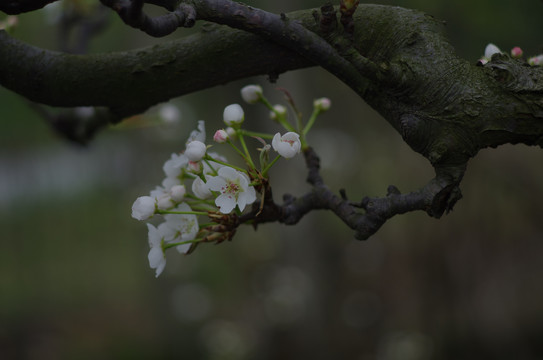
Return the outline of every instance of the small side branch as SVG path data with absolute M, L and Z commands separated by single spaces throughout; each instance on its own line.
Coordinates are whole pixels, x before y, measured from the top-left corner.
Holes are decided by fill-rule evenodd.
M 240 223 L 249 222 L 255 225 L 267 222 L 279 222 L 289 225 L 293 225 L 299 222 L 305 215 L 314 210 L 324 209 L 333 211 L 342 221 L 355 231 L 355 239 L 364 240 L 375 234 L 386 221 L 396 215 L 414 211 L 424 211 L 432 217 L 438 218 L 445 212 L 450 211 L 461 196 L 458 186 L 465 170 L 465 166 L 436 170 L 436 177 L 418 191 L 402 194 L 395 186 L 389 186 L 387 195 L 381 198 L 377 197 L 373 198 L 367 197 L 358 203 L 352 202 L 347 199 L 344 192 L 339 196 L 332 192 L 324 183 L 319 171 L 319 159 L 313 149 L 309 148 L 304 153 L 308 170 L 308 176 L 307 180 L 313 187 L 311 191 L 297 198 L 287 194 L 283 197 L 284 205 L 278 205 L 271 201 L 262 207 L 261 204 L 255 204 L 252 211 L 240 218 Z
M 131 0 L 101 0 L 102 4 L 116 11 L 122 20 L 128 25 L 141 30 L 151 36 L 156 37 L 162 37 L 170 34 L 180 27 L 192 27 L 196 20 L 196 14 L 193 7 L 184 3 L 180 3 L 169 13 L 158 17 L 152 18 L 143 12 L 143 5 L 146 3 L 152 3 L 163 7 L 169 9 L 171 6 L 170 2 L 166 2 L 162 3 L 157 1 Z

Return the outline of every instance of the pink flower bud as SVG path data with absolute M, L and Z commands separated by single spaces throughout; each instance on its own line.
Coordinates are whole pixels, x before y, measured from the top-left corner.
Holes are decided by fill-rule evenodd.
M 229 137 L 226 131 L 222 129 L 220 129 L 216 131 L 213 137 L 213 140 L 218 143 L 225 143 L 228 138 Z
M 517 46 L 518 47 L 514 47 L 511 51 L 511 56 L 514 58 L 521 58 L 523 54 L 523 52 L 521 48 Z

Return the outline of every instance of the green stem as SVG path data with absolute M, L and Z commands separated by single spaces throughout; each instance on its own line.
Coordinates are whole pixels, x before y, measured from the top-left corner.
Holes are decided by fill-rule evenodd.
M 250 154 L 246 145 L 243 135 L 243 133 L 237 129 L 236 130 L 237 134 L 242 147 L 244 152 L 245 153 L 247 162 L 251 169 L 255 169 L 255 166 L 253 162 Z
M 314 108 L 313 112 L 302 132 L 300 135 L 305 136 L 309 131 L 314 124 L 317 117 L 320 113 L 320 110 L 316 108 Z
M 226 166 L 231 167 L 239 171 L 243 172 L 247 171 L 244 169 L 231 164 L 225 162 L 217 159 L 215 159 L 207 155 L 206 156 L 205 158 L 209 160 L 220 164 Z M 239 151 L 240 155 L 245 158 L 243 154 L 243 153 L 232 144 L 233 147 Z
M 196 239 L 190 240 L 178 242 L 176 243 L 164 243 L 163 245 L 163 249 L 166 250 L 170 248 L 185 244 L 196 243 L 202 240 L 202 238 L 198 238 Z
M 159 214 L 163 215 L 166 214 L 178 214 L 185 215 L 183 214 L 192 215 L 208 215 L 208 212 L 192 211 L 179 211 L 161 210 L 156 210 L 156 213 Z
M 265 169 L 262 170 L 262 174 L 265 178 L 267 175 L 267 173 L 269 170 L 281 157 L 279 154 L 271 163 L 267 165 Z
M 243 134 L 249 136 L 255 137 L 259 137 L 265 139 L 272 139 L 273 137 L 273 135 L 272 134 L 264 133 L 260 133 L 246 130 L 240 129 L 239 131 Z

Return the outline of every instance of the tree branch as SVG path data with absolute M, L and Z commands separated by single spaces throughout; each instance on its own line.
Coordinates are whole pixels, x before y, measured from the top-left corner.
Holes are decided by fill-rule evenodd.
M 161 6 L 172 13 L 157 19 L 150 19 L 142 11 L 143 0 L 101 0 L 105 4 L 115 10 L 127 24 L 160 37 L 180 26 L 191 26 L 194 20 L 204 20 L 244 30 L 240 31 L 215 25 L 204 26 L 201 33 L 149 48 L 119 53 L 77 56 L 43 50 L 21 43 L 0 30 L 0 84 L 36 102 L 65 107 L 92 106 L 107 108 L 104 119 L 112 121 L 144 111 L 150 106 L 184 94 L 253 75 L 269 74 L 272 79 L 282 72 L 319 64 L 347 84 L 390 123 L 411 147 L 430 161 L 436 172 L 435 178 L 418 191 L 402 194 L 394 187 L 389 187 L 387 197 L 367 198 L 358 203 L 337 196 L 326 187 L 318 171 L 318 159 L 311 149 L 305 153 L 313 190 L 299 198 L 287 196 L 283 205 L 266 202 L 262 210 L 255 208 L 241 219 L 255 224 L 272 221 L 294 224 L 312 209 L 330 209 L 356 232 L 356 238 L 368 238 L 391 216 L 421 209 L 435 218 L 450 210 L 461 196 L 459 188 L 468 160 L 482 149 L 507 143 L 543 146 L 543 67 L 530 67 L 526 62 L 496 54 L 485 66 L 477 66 L 459 58 L 443 33 L 443 23 L 420 12 L 397 7 L 366 5 L 343 10 L 339 22 L 334 8 L 327 4 L 323 9 L 276 15 L 227 0 L 151 0 L 147 2 Z M 76 130 L 76 134 L 92 134 L 103 121 L 93 120 L 90 132 Z M 46 1 L 25 1 L 16 10 L 26 9 Z

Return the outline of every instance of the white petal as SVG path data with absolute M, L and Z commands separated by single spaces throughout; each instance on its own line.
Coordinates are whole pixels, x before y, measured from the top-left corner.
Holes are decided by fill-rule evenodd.
M 215 176 L 209 178 L 206 184 L 207 184 L 209 190 L 217 191 L 221 191 L 221 190 L 225 185 L 226 187 L 226 182 L 224 178 L 220 176 Z
M 244 119 L 244 112 L 242 108 L 239 104 L 232 104 L 225 107 L 223 114 L 223 119 L 226 125 L 231 126 L 242 123 Z
M 200 198 L 201 199 L 206 199 L 211 198 L 213 194 L 211 193 L 209 188 L 207 184 L 200 178 L 198 177 L 193 181 L 192 186 L 192 191 L 196 197 Z
M 241 95 L 244 101 L 251 104 L 256 103 L 260 98 L 263 92 L 262 87 L 258 85 L 247 85 L 241 89 Z
M 137 198 L 132 207 L 132 217 L 138 220 L 145 220 L 149 218 L 154 214 L 155 210 L 155 199 L 149 196 L 142 196 Z
M 489 59 L 490 60 L 494 54 L 501 53 L 501 50 L 495 45 L 491 43 L 490 43 L 486 46 L 485 51 L 485 57 Z
M 205 144 L 203 142 L 197 141 L 193 141 L 189 143 L 188 142 L 184 155 L 191 161 L 196 162 L 201 160 L 205 154 L 207 149 Z
M 217 197 L 215 201 L 215 204 L 220 208 L 220 212 L 224 214 L 228 214 L 229 213 L 233 210 L 236 205 L 236 203 L 235 199 L 231 196 L 222 194 Z
M 149 252 L 148 256 L 149 264 L 151 268 L 156 269 L 156 272 L 155 276 L 157 277 L 161 274 L 164 269 L 166 265 L 166 260 L 163 252 L 161 248 L 162 247 L 152 247 Z

